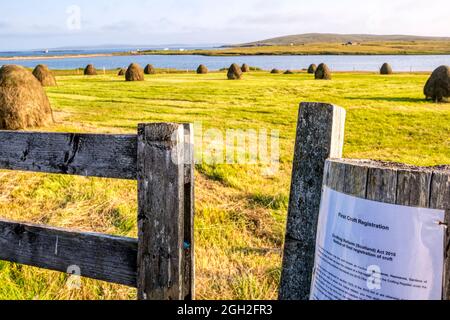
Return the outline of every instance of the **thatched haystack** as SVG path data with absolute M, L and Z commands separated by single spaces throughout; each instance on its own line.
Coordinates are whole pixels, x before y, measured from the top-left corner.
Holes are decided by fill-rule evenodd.
M 120 68 L 119 73 L 118 71 L 118 76 L 124 76 L 126 72 L 126 69 L 124 68 Z
M 33 71 L 33 74 L 36 78 L 41 84 L 43 86 L 57 86 L 57 83 L 55 77 L 46 65 L 38 64 Z
M 156 70 L 153 65 L 149 64 L 148 63 L 144 69 L 144 73 L 149 75 L 153 75 L 156 74 Z
M 389 75 L 393 74 L 393 70 L 390 64 L 386 63 L 384 63 L 380 69 L 380 74 L 383 75 Z
M 424 93 L 427 99 L 431 99 L 436 102 L 448 101 L 450 96 L 450 66 L 443 65 L 434 70 L 432 74 L 428 80 L 424 88 Z
M 5 65 L 0 70 L 0 130 L 17 130 L 29 128 L 46 126 L 54 123 L 52 111 L 48 98 L 41 84 L 30 71 L 20 66 L 12 65 Z
M 125 75 L 126 81 L 144 81 L 144 71 L 139 64 L 135 63 L 132 63 L 128 68 Z
M 316 70 L 317 70 L 317 66 L 315 64 L 311 64 L 308 68 L 307 72 L 309 73 L 307 74 L 315 74 Z
M 236 64 L 234 63 L 229 67 L 228 71 L 227 76 L 229 80 L 240 80 L 242 77 L 242 71 L 240 67 Z
M 197 69 L 197 74 L 206 74 L 208 73 L 208 69 L 205 65 L 201 64 Z
M 287 70 L 283 73 L 287 75 L 294 74 L 294 72 L 290 70 Z
M 241 67 L 241 71 L 245 73 L 246 72 L 250 72 L 250 66 L 244 63 Z
M 84 70 L 84 75 L 88 75 L 90 76 L 97 75 L 97 72 L 95 68 L 92 64 L 88 64 Z
M 320 63 L 315 72 L 315 79 L 320 80 L 331 80 L 331 72 L 327 65 L 323 63 Z
M 271 74 L 280 74 L 282 71 L 278 69 L 275 68 L 271 70 Z

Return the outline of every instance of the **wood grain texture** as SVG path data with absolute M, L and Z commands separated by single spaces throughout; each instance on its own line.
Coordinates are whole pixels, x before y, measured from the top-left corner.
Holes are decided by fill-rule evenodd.
M 63 133 L 20 132 L 0 131 L 0 169 L 18 170 L 62 174 L 127 179 L 136 179 L 137 139 L 137 135 L 111 135 Z
M 384 168 L 374 167 L 368 167 L 368 177 L 367 184 L 366 197 L 368 200 L 379 201 L 391 204 L 396 204 L 397 186 L 397 170 L 395 169 Z
M 369 171 L 367 167 L 362 165 L 351 165 L 345 162 L 345 174 L 343 190 L 344 193 L 356 196 L 357 197 L 366 197 L 368 181 L 368 173 Z
M 301 103 L 299 111 L 291 187 L 282 274 L 279 295 L 280 300 L 308 300 L 311 281 L 311 274 L 314 263 L 315 241 L 322 186 L 325 160 L 330 157 L 335 158 L 342 158 L 342 149 L 344 137 L 345 115 L 345 110 L 339 107 L 328 104 L 316 103 Z M 293 252 L 293 250 L 302 250 L 302 252 Z
M 445 222 L 447 226 L 445 233 L 444 246 L 444 268 L 443 291 L 443 300 L 450 300 L 450 172 L 433 172 L 431 184 L 430 199 L 430 207 L 442 210 L 446 210 L 445 218 Z
M 184 247 L 183 264 L 184 268 L 183 273 L 183 296 L 184 300 L 191 300 L 195 299 L 195 263 L 194 250 L 195 246 L 194 239 L 194 214 L 195 210 L 194 205 L 194 189 L 195 181 L 194 177 L 195 171 L 194 146 L 194 129 L 192 124 L 184 124 L 184 162 L 185 174 L 184 197 Z
M 366 198 L 368 173 L 368 167 L 360 165 L 347 163 L 345 160 L 339 159 L 327 159 L 325 163 L 324 180 L 323 185 L 328 187 L 336 191 L 347 194 Z
M 138 298 L 142 300 L 183 300 L 183 268 L 184 214 L 184 190 L 185 180 L 184 157 L 184 132 L 183 125 L 173 124 L 140 124 L 138 128 L 138 256 L 137 274 Z
M 81 276 L 130 286 L 136 288 L 137 239 L 125 238 L 93 233 L 79 232 L 15 222 L 0 219 L 0 260 L 8 261 L 67 273 L 69 266 L 77 266 L 81 272 Z
M 437 209 L 446 210 L 450 209 L 450 174 L 447 172 L 433 172 L 432 178 L 430 200 L 430 207 Z
M 444 210 L 450 208 L 450 169 L 447 167 L 417 167 L 394 163 L 378 162 L 370 160 L 338 159 L 328 159 L 325 164 L 324 185 L 341 192 L 358 197 L 387 203 Z
M 408 206 L 429 208 L 430 191 L 430 187 L 432 172 L 427 170 L 422 171 L 418 170 L 403 170 L 399 169 L 397 173 L 396 204 L 401 205 Z
M 327 184 L 333 189 L 339 192 L 344 192 L 346 173 L 346 167 L 345 163 L 337 161 L 333 163 L 333 174 L 331 175 L 326 174 L 327 178 Z M 324 169 L 327 170 L 327 168 Z

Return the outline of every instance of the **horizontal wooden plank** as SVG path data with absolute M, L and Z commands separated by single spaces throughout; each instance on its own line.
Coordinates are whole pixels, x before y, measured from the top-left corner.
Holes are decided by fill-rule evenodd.
M 0 131 L 0 169 L 17 170 L 87 176 L 127 179 L 136 179 L 137 147 L 137 135 L 111 135 L 91 134 L 24 132 Z
M 125 238 L 93 233 L 86 233 L 8 221 L 0 219 L 0 260 L 8 261 L 63 272 L 68 272 L 70 266 L 76 266 L 81 271 L 81 276 L 130 286 L 136 288 L 137 254 L 137 239 Z

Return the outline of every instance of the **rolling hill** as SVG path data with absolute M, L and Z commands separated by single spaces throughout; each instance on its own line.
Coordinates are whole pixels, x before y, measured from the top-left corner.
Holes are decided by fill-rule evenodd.
M 231 47 L 244 47 L 267 46 L 282 46 L 297 45 L 315 43 L 344 43 L 351 42 L 355 43 L 376 42 L 403 42 L 426 41 L 450 41 L 450 37 L 429 37 L 423 36 L 401 35 L 380 35 L 358 34 L 334 34 L 312 33 L 306 34 L 292 35 L 279 37 L 247 43 L 234 45 Z

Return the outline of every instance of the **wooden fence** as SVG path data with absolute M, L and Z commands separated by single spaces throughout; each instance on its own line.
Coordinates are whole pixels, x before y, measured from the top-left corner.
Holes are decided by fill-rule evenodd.
M 341 159 L 344 141 L 345 112 L 342 108 L 328 104 L 312 103 L 302 103 L 300 107 L 295 150 L 284 254 L 282 275 L 279 298 L 283 300 L 308 300 L 314 263 L 317 226 L 323 184 L 337 191 L 357 197 L 386 203 L 446 210 L 446 222 L 450 223 L 450 167 L 432 168 L 413 167 L 401 164 L 385 163 L 370 161 Z M 443 299 L 450 299 L 450 233 L 448 227 L 445 242 L 444 288 Z
M 194 247 L 193 230 L 194 208 L 194 174 L 193 127 L 189 124 L 139 124 L 137 135 L 116 135 L 20 132 L 0 131 L 0 169 L 137 180 L 138 184 L 138 239 L 60 229 L 43 226 L 0 220 L 0 259 L 17 263 L 64 272 L 71 266 L 77 266 L 82 276 L 138 288 L 138 298 L 143 300 L 158 299 L 189 300 L 194 298 Z

